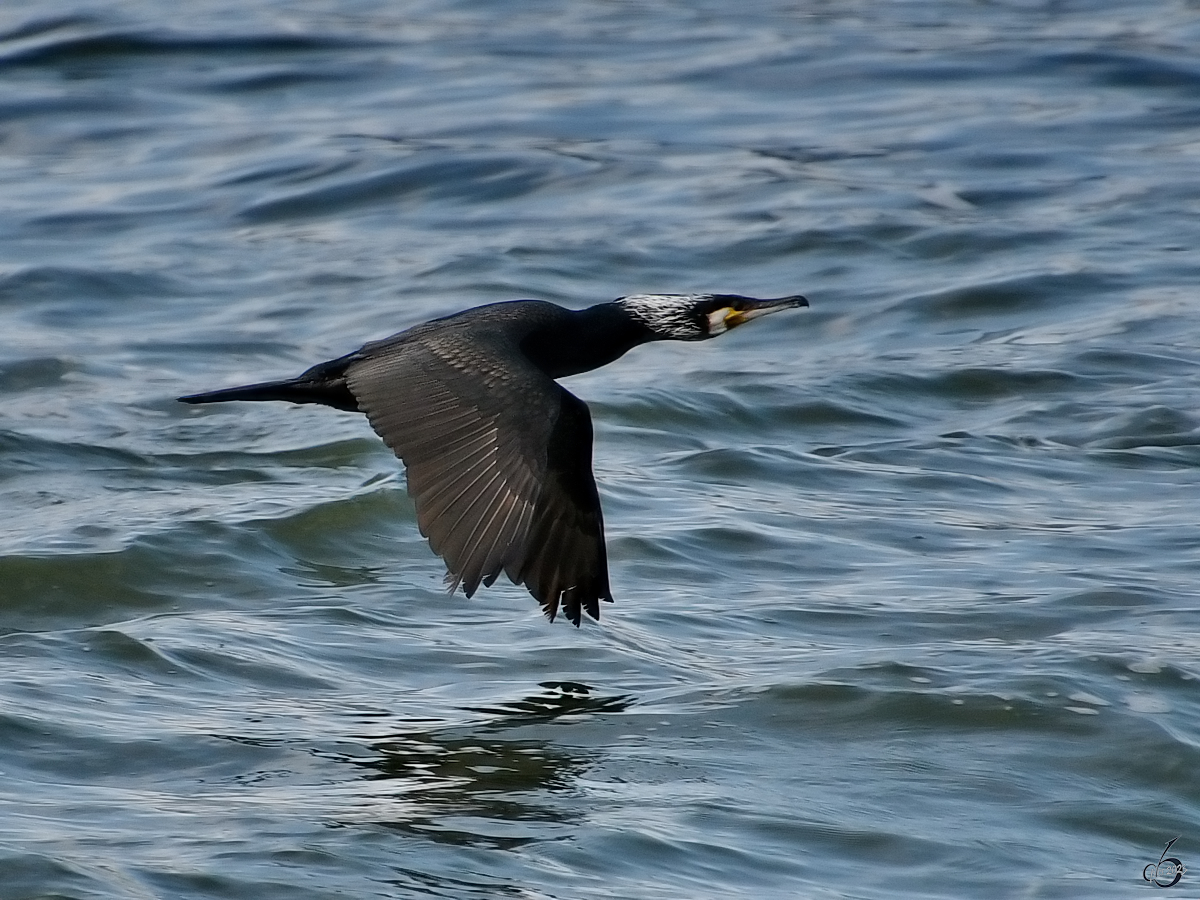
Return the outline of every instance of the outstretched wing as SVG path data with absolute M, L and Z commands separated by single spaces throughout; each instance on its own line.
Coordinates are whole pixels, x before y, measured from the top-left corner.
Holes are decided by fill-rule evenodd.
M 578 626 L 582 610 L 599 619 L 599 599 L 611 600 L 600 503 L 591 468 L 592 427 L 588 406 L 522 358 L 448 335 L 436 339 L 393 345 L 373 356 L 370 346 L 346 368 L 346 382 L 377 433 L 405 464 L 421 532 L 446 563 L 452 591 L 461 584 L 469 598 L 481 584 L 490 587 L 503 570 L 514 583 L 525 585 L 553 621 L 561 604 L 564 614 Z

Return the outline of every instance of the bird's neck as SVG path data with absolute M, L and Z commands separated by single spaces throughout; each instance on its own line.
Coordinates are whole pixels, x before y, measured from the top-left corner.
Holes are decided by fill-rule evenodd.
M 555 379 L 593 370 L 613 362 L 634 347 L 655 339 L 656 335 L 615 303 L 604 303 L 579 311 L 564 311 L 570 318 L 568 326 L 563 328 L 539 329 L 522 341 L 522 348 L 533 362 Z

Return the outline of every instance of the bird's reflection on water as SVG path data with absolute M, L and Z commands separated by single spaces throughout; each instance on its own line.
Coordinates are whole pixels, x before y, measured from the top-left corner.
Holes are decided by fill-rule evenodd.
M 365 755 L 343 755 L 336 758 L 365 770 L 368 781 L 396 781 L 397 817 L 375 817 L 375 824 L 440 842 L 497 849 L 512 849 L 533 841 L 557 838 L 577 817 L 573 804 L 556 801 L 555 796 L 572 792 L 575 780 L 598 762 L 594 750 L 578 751 L 538 730 L 538 726 L 561 726 L 566 720 L 625 711 L 635 702 L 631 696 L 598 696 L 586 685 L 567 682 L 543 682 L 544 691 L 494 706 L 463 709 L 487 717 L 478 723 L 448 725 L 438 729 L 405 730 L 384 738 L 372 738 Z M 521 735 L 504 734 L 520 729 Z
M 634 700 L 630 695 L 620 695 L 608 697 L 592 696 L 591 688 L 582 683 L 563 681 L 549 681 L 539 683 L 546 693 L 528 696 L 516 701 L 492 707 L 463 707 L 467 711 L 488 714 L 496 717 L 489 725 L 489 729 L 505 729 L 548 722 L 567 716 L 580 716 L 590 714 L 623 712 L 633 704 Z

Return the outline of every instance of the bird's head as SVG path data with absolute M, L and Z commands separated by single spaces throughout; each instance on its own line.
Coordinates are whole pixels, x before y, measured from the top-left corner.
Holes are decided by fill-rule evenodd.
M 638 294 L 619 298 L 615 302 L 650 331 L 656 339 L 695 341 L 713 338 L 747 321 L 784 309 L 809 306 L 807 299 L 799 295 L 770 299 L 761 299 L 729 294 L 698 294 L 666 295 Z

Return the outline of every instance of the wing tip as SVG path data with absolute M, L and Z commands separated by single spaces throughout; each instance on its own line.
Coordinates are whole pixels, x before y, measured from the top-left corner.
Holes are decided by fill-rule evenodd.
M 581 627 L 584 611 L 592 619 L 599 622 L 601 618 L 600 609 L 600 602 L 615 602 L 606 584 L 602 588 L 586 592 L 574 586 L 555 591 L 553 595 L 537 598 L 542 612 L 550 623 L 554 623 L 560 613 L 577 628 Z M 469 599 L 477 591 L 478 583 L 463 584 L 463 574 L 447 571 L 443 580 L 448 595 L 452 595 L 462 586 L 465 594 Z M 489 588 L 497 576 L 493 575 L 488 579 L 483 579 L 483 584 Z
M 555 620 L 560 609 L 564 617 L 578 628 L 581 626 L 584 611 L 592 619 L 599 622 L 601 618 L 600 611 L 600 602 L 614 602 L 609 590 L 584 592 L 573 586 L 558 592 L 558 596 L 548 597 L 544 599 L 539 598 L 543 613 L 551 623 Z

